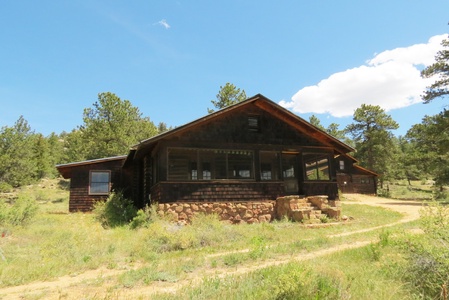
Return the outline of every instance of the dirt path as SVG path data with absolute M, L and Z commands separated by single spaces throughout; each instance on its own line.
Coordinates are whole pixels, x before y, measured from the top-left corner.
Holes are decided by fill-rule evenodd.
M 226 276 L 243 274 L 268 267 L 279 265 L 294 261 L 304 261 L 348 249 L 362 247 L 370 243 L 370 241 L 350 243 L 295 256 L 290 255 L 278 257 L 274 260 L 267 260 L 256 265 L 246 266 L 238 266 L 233 269 L 227 268 L 204 269 L 190 274 L 188 278 L 174 283 L 156 282 L 148 286 L 118 290 L 114 289 L 114 277 L 119 275 L 129 270 L 111 270 L 102 268 L 86 272 L 77 276 L 64 276 L 53 281 L 32 283 L 25 285 L 0 289 L 0 299 L 4 300 L 11 299 L 26 299 L 30 298 L 36 299 L 119 299 L 151 298 L 154 294 L 162 292 L 175 292 L 183 287 L 198 284 L 206 277 L 217 277 L 221 278 Z M 363 204 L 382 207 L 402 213 L 404 217 L 398 222 L 330 236 L 335 237 L 348 235 L 375 230 L 418 219 L 421 206 L 421 202 L 415 201 L 401 201 L 363 195 L 345 195 L 345 204 Z M 247 250 L 241 250 L 237 252 L 244 252 Z M 221 254 L 213 254 L 218 257 Z M 87 298 L 86 295 L 92 295 Z

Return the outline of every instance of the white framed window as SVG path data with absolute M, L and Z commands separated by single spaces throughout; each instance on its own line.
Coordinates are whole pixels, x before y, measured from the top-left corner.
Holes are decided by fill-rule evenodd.
M 89 182 L 89 194 L 92 195 L 105 195 L 109 194 L 110 190 L 111 182 L 111 172 L 109 171 L 90 171 Z
M 344 170 L 345 168 L 345 164 L 344 160 L 340 160 L 339 163 L 339 168 L 340 170 Z

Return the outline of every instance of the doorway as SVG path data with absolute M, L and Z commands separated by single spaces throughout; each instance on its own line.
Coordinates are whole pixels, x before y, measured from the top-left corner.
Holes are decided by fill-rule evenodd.
M 286 194 L 289 195 L 299 194 L 299 180 L 298 159 L 299 153 L 282 153 L 282 173 L 284 184 L 284 189 Z

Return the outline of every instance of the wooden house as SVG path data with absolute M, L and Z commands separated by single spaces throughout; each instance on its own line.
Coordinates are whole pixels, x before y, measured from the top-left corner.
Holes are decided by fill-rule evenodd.
M 355 193 L 375 195 L 377 194 L 377 179 L 378 175 L 374 172 L 362 167 L 357 164 L 358 162 L 355 158 L 349 155 L 339 155 L 334 159 L 336 160 L 337 174 L 337 181 L 339 189 L 342 193 Z
M 345 156 L 354 149 L 333 137 L 263 96 L 259 94 L 244 101 L 208 115 L 189 123 L 143 141 L 132 147 L 128 155 L 111 158 L 61 165 L 56 166 L 64 178 L 71 178 L 70 211 L 86 210 L 100 197 L 107 195 L 106 187 L 121 189 L 140 207 L 153 202 L 164 203 L 183 201 L 254 201 L 273 200 L 284 195 L 327 195 L 330 200 L 338 198 L 338 188 L 337 176 L 339 172 L 336 158 Z M 350 171 L 361 170 L 354 166 Z

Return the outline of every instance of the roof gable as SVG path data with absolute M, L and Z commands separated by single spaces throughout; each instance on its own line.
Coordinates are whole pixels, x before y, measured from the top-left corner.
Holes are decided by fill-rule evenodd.
M 238 111 L 246 106 L 253 105 L 265 111 L 274 117 L 281 120 L 298 131 L 314 139 L 319 141 L 326 146 L 334 148 L 337 152 L 346 153 L 354 151 L 354 149 L 346 144 L 333 137 L 324 131 L 314 126 L 300 117 L 296 115 L 260 94 L 258 94 L 239 103 L 232 105 L 181 126 L 174 129 L 142 141 L 138 144 L 133 146 L 132 149 L 138 152 L 142 149 L 150 147 L 155 144 L 160 140 L 185 133 L 192 129 L 212 121 L 224 115 Z

